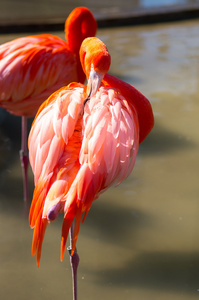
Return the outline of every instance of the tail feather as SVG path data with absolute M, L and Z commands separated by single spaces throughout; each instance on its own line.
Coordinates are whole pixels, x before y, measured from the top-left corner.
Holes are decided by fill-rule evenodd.
M 30 226 L 32 229 L 35 225 L 36 221 L 38 217 L 39 212 L 43 211 L 44 202 L 45 196 L 45 191 L 43 190 L 39 196 L 40 197 L 36 197 L 36 200 L 33 208 L 31 204 L 31 208 L 29 216 L 29 220 Z M 34 201 L 34 197 L 33 195 L 33 199 Z
M 32 247 L 32 255 L 34 256 L 37 251 L 36 258 L 37 256 L 37 265 L 39 268 L 41 253 L 42 245 L 45 232 L 47 224 L 47 219 L 42 219 L 42 211 L 36 222 L 33 236 Z
M 89 204 L 86 209 L 84 213 L 83 220 L 82 218 L 82 223 L 83 223 L 90 209 L 92 202 L 91 200 L 89 203 Z
M 73 255 L 75 251 L 76 244 L 79 232 L 81 219 L 82 211 L 82 201 L 79 202 L 81 202 L 77 210 L 75 219 L 75 223 L 73 235 L 72 244 L 72 250 L 71 255 Z
M 29 215 L 29 223 L 32 229 L 34 227 L 40 211 L 43 211 L 43 208 L 49 185 L 50 180 L 52 176 L 52 174 L 48 174 L 50 175 L 44 180 L 39 180 L 35 188 L 31 205 Z
M 37 203 L 39 196 L 40 192 L 39 194 L 39 188 L 38 188 L 39 186 L 37 185 L 34 190 L 33 197 L 29 213 L 29 223 L 32 229 L 34 227 L 35 223 L 34 221 L 33 223 L 33 217 L 35 209 L 35 207 Z
M 40 234 L 41 223 L 42 215 L 42 211 L 41 211 L 38 216 L 37 220 L 36 221 L 33 235 L 32 244 L 32 256 L 34 256 L 37 250 L 38 243 Z
M 47 219 L 45 218 L 46 219 L 41 219 L 41 223 L 40 234 L 37 247 L 37 265 L 39 268 L 41 253 L 42 245 L 44 237 L 47 224 Z
M 60 260 L 62 261 L 64 257 L 64 255 L 66 243 L 68 236 L 69 230 L 71 227 L 73 222 L 73 218 L 69 219 L 64 218 L 63 224 L 62 226 L 62 230 L 61 245 L 61 253 Z
M 64 256 L 65 248 L 66 243 L 69 231 L 70 227 L 71 229 L 72 224 L 77 212 L 76 198 L 76 194 L 75 192 L 75 197 L 72 197 L 70 200 L 70 205 L 69 205 L 65 214 L 63 223 L 62 228 L 61 248 L 61 261 L 62 261 Z M 67 203 L 69 201 L 68 199 Z
M 39 268 L 41 253 L 42 245 L 46 228 L 47 224 L 47 219 L 42 218 L 42 211 L 41 211 L 36 221 L 33 237 L 32 246 L 32 255 L 34 256 L 37 251 L 37 265 Z

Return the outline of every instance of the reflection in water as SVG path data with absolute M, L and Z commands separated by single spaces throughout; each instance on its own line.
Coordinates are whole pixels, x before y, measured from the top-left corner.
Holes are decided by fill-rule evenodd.
M 134 171 L 129 178 L 116 189 L 112 188 L 102 195 L 93 205 L 84 223 L 81 227 L 77 246 L 80 259 L 78 274 L 78 285 L 79 299 L 131 299 L 176 300 L 198 299 L 199 236 L 198 175 L 198 145 L 199 141 L 198 124 L 199 107 L 198 103 L 199 85 L 199 75 L 198 70 L 199 54 L 198 21 L 196 22 L 184 22 L 162 25 L 117 28 L 98 31 L 98 35 L 107 45 L 112 57 L 111 73 L 132 83 L 150 99 L 155 113 L 155 128 L 147 139 L 141 144 Z M 32 232 L 28 225 L 28 220 L 23 211 L 23 196 L 21 171 L 18 153 L 20 138 L 20 120 L 6 118 L 1 125 L 1 140 L 5 141 L 0 150 L 6 161 L 1 163 L 0 202 L 0 267 L 0 287 L 1 299 L 72 299 L 70 261 L 67 255 L 61 264 L 59 258 L 62 216 L 47 229 L 43 247 L 40 269 L 36 267 L 35 258 L 31 258 L 31 246 Z M 4 39 L 13 39 L 12 35 L 0 37 L 2 43 Z M 30 170 L 31 193 L 33 190 L 33 178 Z M 57 34 L 64 38 L 64 33 Z

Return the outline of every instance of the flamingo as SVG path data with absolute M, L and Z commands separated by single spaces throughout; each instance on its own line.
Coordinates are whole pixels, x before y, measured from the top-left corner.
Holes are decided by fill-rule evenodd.
M 84 214 L 83 221 L 88 213 L 92 203 L 103 192 L 112 185 L 121 183 L 132 171 L 140 142 L 144 140 L 151 130 L 154 124 L 154 119 L 151 105 L 147 98 L 132 86 L 107 73 L 110 66 L 111 57 L 104 43 L 96 37 L 84 39 L 80 49 L 80 58 L 82 66 L 87 78 L 87 86 L 73 82 L 55 92 L 41 105 L 33 122 L 28 139 L 30 163 L 34 174 L 35 188 L 29 215 L 30 226 L 34 229 L 32 245 L 32 255 L 36 254 L 37 264 L 39 268 L 43 240 L 47 224 L 55 220 L 60 212 L 64 213 L 61 242 L 61 261 L 63 260 L 68 234 L 74 223 L 74 229 L 71 233 L 71 257 L 76 256 L 76 245 L 82 214 Z
M 146 137 L 154 126 L 154 119 L 150 102 L 137 90 L 132 86 L 107 73 L 110 65 L 110 56 L 106 47 L 98 38 L 88 38 L 83 41 L 80 51 L 81 62 L 88 81 L 87 87 L 80 83 L 72 83 L 60 89 L 54 93 L 41 105 L 33 122 L 29 137 L 29 153 L 30 163 L 34 174 L 35 188 L 29 216 L 30 226 L 34 227 L 33 246 L 33 254 L 37 253 L 37 262 L 39 266 L 43 238 L 47 223 L 54 220 L 60 212 L 64 212 L 64 219 L 62 232 L 61 261 L 63 258 L 64 250 L 69 228 L 70 228 L 75 217 L 75 228 L 72 251 L 73 255 L 79 230 L 81 215 L 85 212 L 85 218 L 93 201 L 105 190 L 115 183 L 119 183 L 131 173 L 134 165 L 139 145 Z
M 24 187 L 24 201 L 28 202 L 28 179 L 27 170 L 29 165 L 27 150 L 27 118 L 35 116 L 38 109 L 42 102 L 48 98 L 52 93 L 61 87 L 66 85 L 73 81 L 78 81 L 84 83 L 85 79 L 85 75 L 82 69 L 79 57 L 79 49 L 83 40 L 87 37 L 94 36 L 97 29 L 97 24 L 95 19 L 90 10 L 84 7 L 77 7 L 69 15 L 65 23 L 65 34 L 66 42 L 59 37 L 49 34 L 34 35 L 15 39 L 0 46 L 0 106 L 4 108 L 12 114 L 18 116 L 22 116 L 21 148 L 20 155 L 23 173 Z

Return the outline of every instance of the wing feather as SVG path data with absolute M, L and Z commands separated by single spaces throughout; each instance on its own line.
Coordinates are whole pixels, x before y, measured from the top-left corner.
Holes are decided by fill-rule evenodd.
M 138 138 L 138 134 L 139 126 L 136 113 L 129 107 L 128 103 L 122 95 L 118 93 L 117 89 L 101 87 L 98 93 L 90 101 L 85 109 L 84 126 L 83 124 L 84 136 L 82 144 L 80 160 L 82 164 L 88 162 L 90 168 L 94 174 L 97 172 L 102 173 L 105 179 L 104 184 L 101 188 L 102 190 L 114 182 L 119 184 L 126 176 L 127 171 L 129 175 L 129 167 L 132 156 L 136 157 L 138 146 L 135 142 Z M 131 169 L 133 165 L 131 164 Z
M 79 169 L 79 152 L 82 138 L 81 131 L 81 114 L 85 97 L 84 92 L 84 87 L 79 84 L 76 89 L 80 104 L 80 108 L 76 109 L 77 101 L 72 97 L 70 88 L 66 87 L 56 92 L 47 100 L 48 106 L 44 102 L 43 109 L 40 109 L 33 123 L 29 137 L 29 145 L 30 161 L 35 177 L 35 181 L 36 185 L 30 213 L 30 225 L 35 227 L 35 232 L 33 240 L 33 254 L 37 251 L 37 262 L 39 263 L 43 238 L 46 226 L 46 220 L 52 221 L 63 208 L 63 198 L 67 193 Z M 73 117 L 70 115 L 74 101 L 75 107 Z M 56 126 L 56 117 L 59 125 Z M 68 109 L 70 103 L 70 114 Z M 67 123 L 65 120 L 68 115 Z M 63 129 L 66 125 L 68 127 Z M 65 135 L 63 138 L 63 131 Z

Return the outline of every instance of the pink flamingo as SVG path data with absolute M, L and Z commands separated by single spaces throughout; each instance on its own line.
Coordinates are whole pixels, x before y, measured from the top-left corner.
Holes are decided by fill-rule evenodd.
M 140 92 L 130 85 L 110 75 L 106 74 L 110 65 L 110 55 L 105 45 L 97 38 L 88 38 L 83 41 L 80 51 L 80 59 L 88 82 L 87 87 L 80 83 L 72 83 L 60 89 L 51 95 L 40 107 L 33 123 L 29 137 L 29 156 L 35 180 L 35 188 L 29 216 L 30 225 L 34 230 L 32 246 L 32 255 L 37 254 L 37 263 L 39 267 L 42 244 L 47 224 L 56 219 L 60 211 L 65 213 L 62 229 L 61 248 L 61 260 L 63 259 L 67 236 L 74 220 L 74 232 L 71 232 L 71 257 L 75 275 L 78 263 L 78 257 L 75 251 L 77 238 L 79 233 L 81 217 L 84 212 L 84 220 L 93 202 L 103 192 L 113 184 L 118 184 L 130 174 L 134 165 L 139 145 L 151 130 L 154 124 L 154 118 L 150 103 Z
M 45 100 L 55 91 L 59 88 L 73 81 L 78 81 L 83 83 L 85 80 L 85 75 L 82 69 L 79 57 L 79 51 L 82 41 L 87 37 L 94 36 L 97 29 L 97 23 L 92 13 L 86 7 L 76 7 L 68 17 L 65 23 L 65 34 L 66 42 L 58 37 L 50 34 L 43 34 L 24 37 L 13 40 L 0 46 L 0 106 L 4 108 L 12 114 L 22 117 L 22 141 L 20 155 L 23 173 L 24 183 L 24 199 L 27 203 L 28 197 L 28 178 L 27 173 L 28 165 L 27 142 L 27 117 L 34 117 L 41 103 Z

